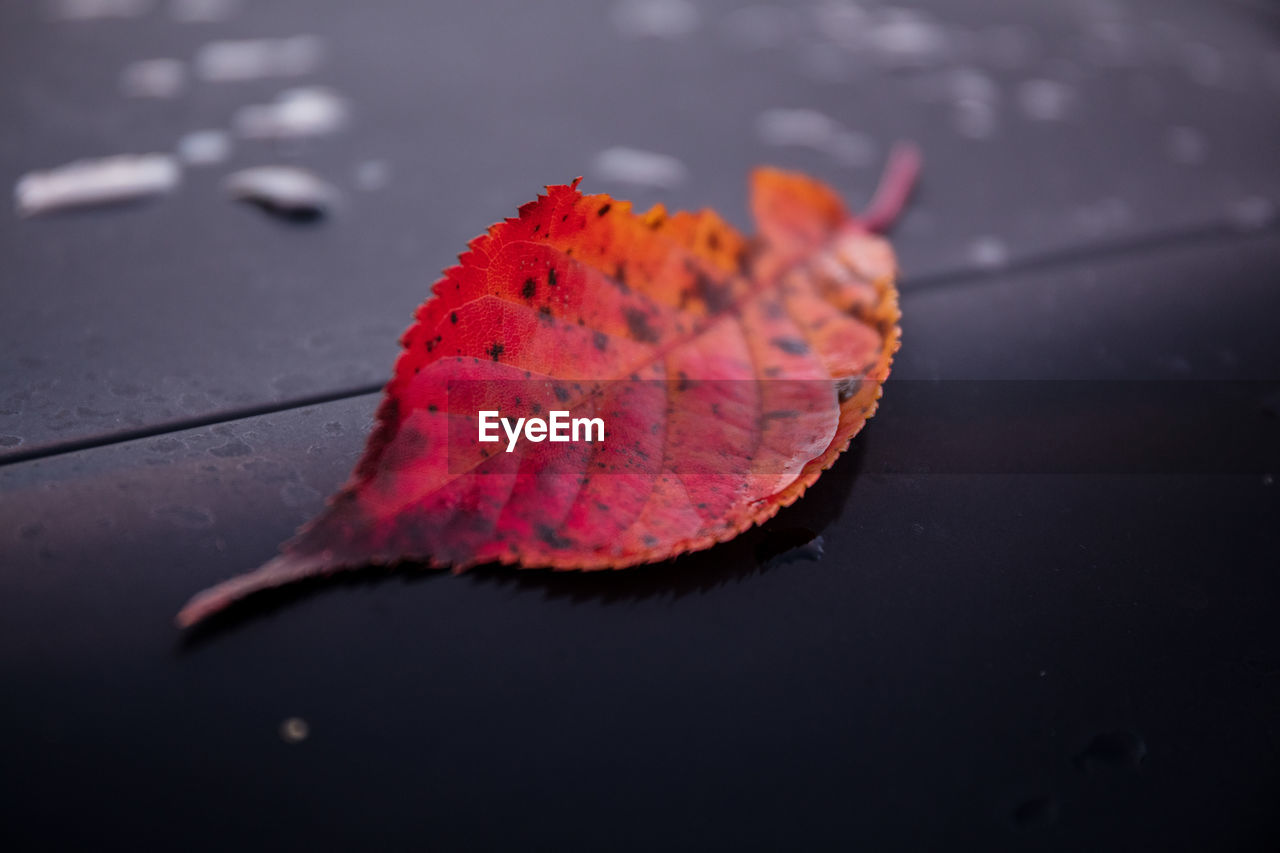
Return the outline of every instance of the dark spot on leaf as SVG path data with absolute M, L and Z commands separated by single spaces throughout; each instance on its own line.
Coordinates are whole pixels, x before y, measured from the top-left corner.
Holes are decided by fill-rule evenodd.
M 794 355 L 802 355 L 809 352 L 809 347 L 806 342 L 798 338 L 792 337 L 778 337 L 772 339 L 770 342 L 773 346 L 784 352 Z
M 593 346 L 599 351 L 604 352 L 608 346 L 608 336 L 598 330 L 593 333 Z
M 658 341 L 658 333 L 650 326 L 648 315 L 640 309 L 632 307 L 626 310 L 625 317 L 629 332 L 632 338 L 640 342 L 652 343 Z
M 538 524 L 536 528 L 538 537 L 546 544 L 553 549 L 561 550 L 570 548 L 573 544 L 572 540 L 562 536 L 553 528 L 545 524 Z
M 458 320 L 456 311 L 452 311 L 450 316 L 451 324 L 457 324 Z
M 607 214 L 611 208 L 611 203 L 606 203 L 600 207 L 597 212 L 597 216 L 603 216 Z
M 522 287 L 521 293 L 524 299 L 529 300 L 536 296 L 537 288 L 536 281 L 531 277 L 526 279 Z
M 561 385 L 557 384 L 553 386 L 553 392 L 559 402 L 566 402 L 570 397 L 570 392 Z
M 557 276 L 555 268 L 551 267 L 548 271 L 547 280 L 549 286 L 553 287 L 557 286 Z
M 490 355 L 493 361 L 499 361 L 500 357 L 505 350 L 505 346 L 503 343 L 494 341 L 491 345 L 485 352 Z

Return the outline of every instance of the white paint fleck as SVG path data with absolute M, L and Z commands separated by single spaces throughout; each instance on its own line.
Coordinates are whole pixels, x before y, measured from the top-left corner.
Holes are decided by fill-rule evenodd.
M 687 0 L 621 0 L 613 8 L 613 22 L 619 33 L 627 38 L 640 38 L 681 39 L 693 33 L 699 26 L 699 14 L 697 8 Z
M 281 723 L 279 732 L 282 740 L 290 744 L 300 743 L 309 737 L 309 725 L 306 720 L 298 717 L 291 717 L 286 719 Z
M 1178 126 L 1169 129 L 1166 135 L 1165 143 L 1167 155 L 1173 162 L 1184 165 L 1195 165 L 1203 163 L 1208 158 L 1208 143 L 1204 133 L 1196 128 L 1185 126 Z
M 17 209 L 21 215 L 30 216 L 65 209 L 114 203 L 160 195 L 170 191 L 180 183 L 180 170 L 173 158 L 162 154 L 120 155 L 101 159 L 76 161 L 48 171 L 28 173 L 18 180 L 14 192 Z
M 996 269 L 1007 265 L 1009 258 L 1009 252 L 1005 243 L 999 238 L 992 236 L 984 236 L 977 239 L 970 245 L 968 254 L 970 262 L 975 266 L 982 269 Z
M 354 176 L 356 186 L 360 189 L 366 191 L 375 191 L 383 188 L 388 184 L 390 177 L 390 165 L 384 160 L 368 160 L 357 164 Z
M 51 15 L 57 19 L 69 21 L 81 21 L 111 18 L 128 18 L 140 16 L 150 10 L 153 0 L 54 0 L 50 4 Z
M 245 138 L 282 139 L 326 135 L 340 130 L 347 122 L 350 109 L 346 100 L 329 89 L 318 87 L 306 87 L 287 90 L 279 95 L 274 103 L 246 106 L 236 112 L 232 122 L 238 134 Z
M 1239 200 L 1229 206 L 1229 215 L 1233 224 L 1242 230 L 1251 231 L 1260 230 L 1269 226 L 1276 220 L 1276 206 L 1270 199 L 1260 196 L 1251 196 Z
M 668 155 L 626 147 L 612 147 L 599 153 L 593 161 L 592 172 L 600 179 L 663 189 L 672 189 L 684 183 L 687 178 L 687 169 L 681 161 Z
M 229 175 L 225 182 L 226 190 L 232 198 L 257 204 L 270 212 L 295 218 L 314 218 L 325 214 L 336 206 L 340 198 L 338 190 L 312 172 L 294 166 L 262 166 L 242 170 Z
M 824 150 L 842 126 L 828 115 L 813 109 L 803 108 L 778 108 L 766 110 L 758 115 L 755 122 L 757 136 L 765 145 L 782 146 L 801 146 Z
M 239 9 L 241 4 L 240 0 L 171 0 L 169 7 L 170 16 L 175 20 L 184 23 L 207 23 L 223 21 L 233 16 Z
M 184 164 L 192 166 L 207 166 L 223 162 L 229 157 L 232 145 L 230 137 L 225 131 L 214 129 L 208 129 L 191 132 L 185 135 L 178 141 L 177 150 L 179 158 Z
M 1063 120 L 1070 111 L 1075 95 L 1073 88 L 1058 81 L 1046 79 L 1030 79 L 1022 82 L 1018 87 L 1017 98 L 1020 109 L 1026 117 L 1035 121 L 1051 122 Z
M 324 59 L 325 44 L 318 36 L 300 35 L 275 39 L 253 39 L 210 42 L 198 51 L 195 61 L 196 70 L 199 78 L 212 82 L 232 82 L 274 77 L 292 77 L 305 75 L 316 71 Z
M 946 59 L 949 47 L 946 31 L 930 17 L 917 10 L 891 7 L 880 10 L 876 13 L 874 22 L 869 30 L 866 42 L 881 62 L 892 67 L 922 67 L 939 63 Z
M 877 146 L 872 138 L 866 134 L 845 128 L 840 122 L 822 112 L 807 108 L 776 108 L 763 111 L 756 117 L 755 128 L 757 136 L 765 145 L 806 147 L 826 154 L 843 166 L 859 167 L 868 165 L 875 159 Z
M 180 60 L 169 58 L 159 58 L 133 62 L 126 66 L 121 73 L 120 86 L 123 94 L 130 97 L 166 99 L 178 96 L 186 88 L 187 76 L 185 64 Z

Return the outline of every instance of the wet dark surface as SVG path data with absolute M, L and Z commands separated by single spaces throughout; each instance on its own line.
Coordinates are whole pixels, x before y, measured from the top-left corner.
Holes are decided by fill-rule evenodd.
M 224 165 L 188 172 L 178 193 L 145 205 L 19 221 L 0 229 L 0 587 L 0 717 L 6 834 L 18 849 L 402 849 L 797 849 L 1268 850 L 1280 845 L 1280 629 L 1276 628 L 1280 526 L 1274 384 L 1280 377 L 1280 245 L 1266 205 L 1280 197 L 1277 16 L 1264 3 L 1015 3 L 930 3 L 946 45 L 910 66 L 832 43 L 848 6 L 774 12 L 780 45 L 751 51 L 736 41 L 752 23 L 730 3 L 704 5 L 696 30 L 680 39 L 625 38 L 607 4 L 257 4 L 218 24 L 175 25 L 161 9 L 139 19 L 63 23 L 10 3 L 0 16 L 0 178 L 86 156 L 161 149 L 293 84 L 329 84 L 353 101 L 352 125 L 340 134 L 282 148 L 244 141 Z M 905 341 L 879 415 L 812 492 L 761 530 L 671 564 L 594 577 L 487 569 L 463 575 L 373 572 L 269 595 L 183 638 L 170 620 L 192 591 L 260 563 L 343 481 L 362 445 L 378 397 L 345 393 L 385 378 L 408 315 L 465 240 L 549 183 L 586 173 L 587 187 L 680 206 L 712 205 L 742 223 L 746 169 L 763 160 L 810 169 L 865 199 L 881 157 L 851 168 L 820 152 L 764 146 L 754 126 L 762 109 L 818 108 L 883 148 L 904 135 L 922 142 L 929 172 L 900 233 Z M 305 80 L 194 84 L 174 102 L 120 97 L 116 70 L 136 58 L 189 55 L 213 37 L 321 34 L 330 61 Z M 233 169 L 280 160 L 312 168 L 347 193 L 335 216 L 313 224 L 278 222 L 223 198 L 219 180 Z M 673 190 L 633 189 L 591 175 L 594 155 L 619 144 L 675 156 L 688 179 Z M 1019 86 L 1041 78 L 1069 85 L 1071 106 L 1059 121 L 1029 119 Z M 1233 441 L 1231 454 L 1147 455 L 1163 417 L 1198 442 Z M 930 95 L 938 78 L 994 101 L 995 125 L 975 139 L 975 108 Z M 1000 417 L 931 404 L 930 379 L 998 401 Z M 1042 426 L 1055 402 L 1026 391 L 1061 380 L 1081 441 Z M 358 190 L 354 170 L 367 159 L 389 164 L 385 188 Z M 965 441 L 1007 433 L 1002 465 Z M 1069 450 L 1054 466 L 1032 451 L 1041 432 Z M 1211 418 L 1179 419 L 1178 388 L 1189 410 L 1225 413 L 1217 436 Z M 281 725 L 305 719 L 308 737 L 287 743 Z

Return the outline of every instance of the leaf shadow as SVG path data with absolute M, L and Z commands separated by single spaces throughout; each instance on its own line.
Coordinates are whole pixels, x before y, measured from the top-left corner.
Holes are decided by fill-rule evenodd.
M 521 569 L 495 564 L 473 567 L 457 579 L 512 588 L 518 592 L 540 592 L 548 598 L 607 605 L 669 596 L 673 599 L 698 594 L 780 568 L 793 561 L 817 559 L 821 534 L 840 514 L 863 463 L 867 430 L 863 430 L 836 462 L 793 506 L 783 508 L 773 519 L 709 549 L 662 562 L 624 569 L 589 572 Z M 249 623 L 272 616 L 284 608 L 334 588 L 379 585 L 393 580 L 407 585 L 449 576 L 448 570 L 433 570 L 414 563 L 401 563 L 394 566 L 374 566 L 296 582 L 282 587 L 262 591 L 236 602 L 182 633 L 179 652 L 188 652 Z
M 521 592 L 542 592 L 547 598 L 606 604 L 637 601 L 668 596 L 673 599 L 701 593 L 783 567 L 791 562 L 818 559 L 820 547 L 821 534 L 839 515 L 849 495 L 854 480 L 862 467 L 865 431 L 856 438 L 848 451 L 792 506 L 783 508 L 773 519 L 711 548 L 658 563 L 622 569 L 587 572 L 528 569 L 518 570 L 496 565 L 479 566 L 462 575 L 473 583 L 509 587 Z

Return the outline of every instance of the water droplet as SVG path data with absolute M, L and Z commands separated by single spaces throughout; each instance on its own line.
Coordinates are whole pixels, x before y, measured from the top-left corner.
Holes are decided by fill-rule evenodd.
M 341 194 L 335 188 L 310 171 L 290 166 L 266 166 L 242 170 L 229 176 L 225 183 L 226 190 L 235 199 L 253 203 L 274 214 L 299 221 L 313 220 L 324 216 L 337 205 Z
M 615 5 L 613 12 L 613 22 L 619 33 L 625 37 L 634 38 L 652 37 L 666 39 L 679 39 L 687 36 L 696 30 L 699 24 L 699 14 L 697 8 L 687 0 L 623 0 Z
M 34 215 L 72 208 L 108 204 L 141 199 L 170 192 L 180 181 L 180 170 L 174 158 L 161 154 L 121 155 L 95 160 L 80 160 L 48 171 L 28 173 L 19 179 L 14 190 L 16 205 L 22 215 Z
M 298 717 L 291 717 L 286 719 L 281 723 L 279 731 L 281 739 L 287 743 L 294 744 L 304 741 L 309 737 L 309 725 L 306 720 Z
M 975 266 L 982 269 L 995 269 L 1005 266 L 1009 259 L 1009 252 L 1005 243 L 997 237 L 985 236 L 977 239 L 969 246 L 969 261 Z
M 373 191 L 381 189 L 386 186 L 390 178 L 390 168 L 387 162 L 380 160 L 368 160 L 357 164 L 355 171 L 355 183 L 358 188 L 365 191 Z
M 273 103 L 249 105 L 238 110 L 233 118 L 233 124 L 238 134 L 245 138 L 266 139 L 286 139 L 319 136 L 333 133 L 345 127 L 349 117 L 349 108 L 346 100 L 331 90 L 321 87 L 304 87 L 287 90 L 279 94 Z
M 229 157 L 231 148 L 231 137 L 224 131 L 211 129 L 191 132 L 181 137 L 177 145 L 178 156 L 186 164 L 192 166 L 205 166 L 221 163 Z
M 307 75 L 317 70 L 324 59 L 325 45 L 320 38 L 308 34 L 284 38 L 272 39 L 254 39 L 210 42 L 198 51 L 195 61 L 196 72 L 201 79 L 212 82 L 226 82 L 243 81 L 272 77 L 293 77 Z
M 678 159 L 663 154 L 625 147 L 613 147 L 600 152 L 593 161 L 592 171 L 600 179 L 663 189 L 674 189 L 687 179 L 687 169 Z
M 186 88 L 186 67 L 180 60 L 168 58 L 161 58 L 136 61 L 125 67 L 121 73 L 120 84 L 122 93 L 129 97 L 165 99 L 176 97 Z
M 876 13 L 876 21 L 868 32 L 867 43 L 881 62 L 892 67 L 922 67 L 940 62 L 945 59 L 949 46 L 945 30 L 924 13 L 910 9 L 886 8 Z

